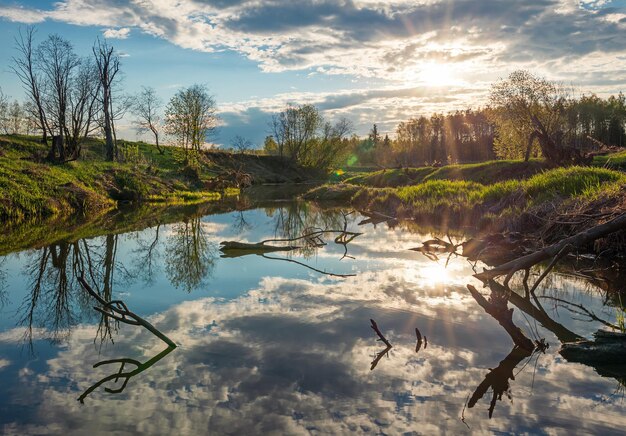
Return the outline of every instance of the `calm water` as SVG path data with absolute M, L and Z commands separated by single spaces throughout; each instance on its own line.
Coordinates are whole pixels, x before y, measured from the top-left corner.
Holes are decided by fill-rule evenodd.
M 567 362 L 558 355 L 559 337 L 570 335 L 588 336 L 602 325 L 567 309 L 578 303 L 606 321 L 615 322 L 617 311 L 602 290 L 571 276 L 553 273 L 537 293 L 550 323 L 550 331 L 516 307 L 514 321 L 532 339 L 545 338 L 550 345 L 545 354 L 519 355 L 508 335 L 472 298 L 465 285 L 474 283 L 472 265 L 460 256 L 433 261 L 410 249 L 431 236 L 417 227 L 357 224 L 364 218 L 338 210 L 322 211 L 305 203 L 277 203 L 270 208 L 188 217 L 185 221 L 13 253 L 0 259 L 0 432 L 6 434 L 189 434 L 412 433 L 428 434 L 445 433 L 622 433 L 626 427 L 626 406 L 619 378 L 602 377 L 591 367 Z M 306 228 L 343 229 L 345 223 L 351 231 L 364 232 L 344 246 L 335 242 L 336 233 L 323 235 L 326 245 L 295 251 L 220 258 L 219 243 L 224 240 L 256 242 L 267 238 L 299 236 Z M 93 306 L 98 303 L 80 288 L 76 278 L 80 270 L 106 300 L 119 299 L 178 344 L 173 350 L 141 326 L 105 324 Z M 120 362 L 93 366 L 99 362 L 123 358 L 147 365 L 130 378 L 122 391 L 123 380 L 112 380 L 89 392 L 82 403 L 76 400 L 102 378 L 120 371 Z M 385 348 L 369 325 L 373 318 L 393 347 L 371 370 L 378 353 Z M 416 354 L 416 327 L 428 340 Z M 124 371 L 136 369 L 129 362 Z M 318 271 L 349 276 L 331 276 Z

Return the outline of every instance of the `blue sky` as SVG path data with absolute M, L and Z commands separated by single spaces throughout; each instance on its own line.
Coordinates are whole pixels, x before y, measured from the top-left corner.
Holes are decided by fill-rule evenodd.
M 580 0 L 463 0 L 112 0 L 18 1 L 0 0 L 0 86 L 5 94 L 22 99 L 22 91 L 7 67 L 14 52 L 12 41 L 20 26 L 36 24 L 40 38 L 56 32 L 71 40 L 78 54 L 88 54 L 95 38 L 105 36 L 123 54 L 124 90 L 134 94 L 142 84 L 156 88 L 166 102 L 179 87 L 199 83 L 206 84 L 215 96 L 223 121 L 215 142 L 227 145 L 236 134 L 260 144 L 268 131 L 271 114 L 291 103 L 315 103 L 330 120 L 345 116 L 353 121 L 356 134 L 364 135 L 375 121 L 383 132 L 393 133 L 397 122 L 427 113 L 484 104 L 490 83 L 520 67 L 575 86 L 578 92 L 594 92 L 604 95 L 626 90 L 626 1 Z M 136 136 L 128 118 L 119 123 L 124 136 L 132 139 Z

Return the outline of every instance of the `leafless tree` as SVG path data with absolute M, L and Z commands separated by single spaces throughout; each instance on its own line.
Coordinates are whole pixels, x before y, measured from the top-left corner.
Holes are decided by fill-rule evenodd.
M 97 128 L 95 120 L 97 113 L 96 101 L 99 88 L 98 74 L 95 64 L 92 60 L 87 58 L 82 60 L 80 66 L 72 82 L 72 89 L 69 95 L 69 101 L 70 117 L 67 124 L 68 159 L 76 159 L 80 156 L 81 148 L 81 144 L 85 138 Z
M 58 140 L 54 140 L 48 156 L 49 160 L 55 160 L 58 151 L 58 159 L 62 161 L 66 160 L 65 140 L 67 113 L 68 108 L 72 75 L 75 69 L 80 65 L 80 61 L 74 52 L 71 43 L 56 34 L 49 36 L 38 48 L 37 64 L 49 86 L 46 87 L 45 109 L 54 123 L 49 127 L 58 133 Z
M 112 102 L 113 86 L 120 69 L 120 61 L 119 56 L 115 51 L 113 47 L 108 44 L 106 40 L 102 40 L 98 39 L 92 49 L 94 56 L 100 84 L 99 102 L 103 117 L 103 127 L 105 139 L 106 155 L 106 160 L 113 161 L 116 157 L 117 151 L 114 136 L 113 101 Z
M 237 135 L 231 140 L 231 144 L 234 150 L 235 150 L 241 154 L 244 154 L 253 147 L 253 145 L 251 141 L 239 135 Z
M 38 127 L 42 133 L 42 143 L 46 144 L 47 140 L 48 132 L 51 131 L 47 118 L 43 102 L 43 88 L 41 72 L 37 69 L 37 55 L 33 43 L 35 32 L 35 27 L 28 27 L 24 33 L 20 30 L 15 40 L 15 45 L 18 52 L 17 56 L 12 58 L 12 64 L 11 69 L 18 77 L 25 91 L 29 101 L 35 110 L 31 112 L 35 114 L 38 121 Z
M 161 118 L 159 111 L 162 105 L 162 101 L 158 96 L 154 88 L 144 86 L 140 92 L 135 96 L 134 101 L 131 107 L 131 111 L 136 118 L 136 122 L 138 132 L 143 133 L 150 131 L 154 135 L 156 147 L 160 154 L 165 153 L 159 143 L 159 137 Z

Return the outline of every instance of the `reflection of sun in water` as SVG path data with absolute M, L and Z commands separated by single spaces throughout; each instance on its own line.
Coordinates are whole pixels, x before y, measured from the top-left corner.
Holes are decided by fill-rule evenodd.
M 424 266 L 419 270 L 419 274 L 422 278 L 426 284 L 433 286 L 439 284 L 445 283 L 449 281 L 451 277 L 449 271 L 444 264 L 436 263 L 434 262 Z
M 438 285 L 451 282 L 453 277 L 450 270 L 445 267 L 445 263 L 432 262 L 430 263 L 421 265 L 417 268 L 406 268 L 405 278 L 410 281 L 418 283 L 432 287 Z

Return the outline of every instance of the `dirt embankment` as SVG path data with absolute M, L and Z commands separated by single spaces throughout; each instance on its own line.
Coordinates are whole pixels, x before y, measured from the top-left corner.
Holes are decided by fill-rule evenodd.
M 315 180 L 321 180 L 325 179 L 326 175 L 319 171 L 309 168 L 304 168 L 295 164 L 287 159 L 277 156 L 248 154 L 236 154 L 218 151 L 206 151 L 205 155 L 215 166 L 226 171 L 236 171 L 245 173 L 250 175 L 252 184 L 302 183 Z

